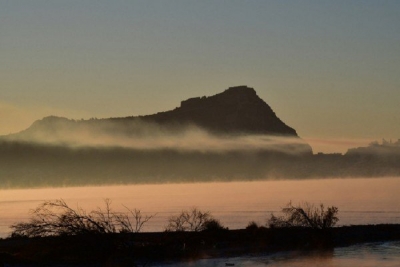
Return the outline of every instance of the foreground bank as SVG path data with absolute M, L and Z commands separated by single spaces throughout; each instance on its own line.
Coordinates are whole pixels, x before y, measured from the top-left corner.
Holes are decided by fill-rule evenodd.
M 0 263 L 7 264 L 26 264 L 30 266 L 45 265 L 53 266 L 61 264 L 68 265 L 121 266 L 128 266 L 143 265 L 158 262 L 185 261 L 204 258 L 224 257 L 292 250 L 305 251 L 311 250 L 328 251 L 336 247 L 347 246 L 360 243 L 400 240 L 400 224 L 386 225 L 347 226 L 321 230 L 306 228 L 250 228 L 239 230 L 228 230 L 222 229 L 213 231 L 191 232 L 168 232 L 124 234 L 102 234 L 31 238 L 11 238 L 0 240 Z

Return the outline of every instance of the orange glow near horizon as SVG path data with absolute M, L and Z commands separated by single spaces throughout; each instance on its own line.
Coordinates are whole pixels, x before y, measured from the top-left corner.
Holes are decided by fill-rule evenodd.
M 295 205 L 306 201 L 317 205 L 322 203 L 326 206 L 337 206 L 339 209 L 340 225 L 360 223 L 386 223 L 395 222 L 400 223 L 399 218 L 400 209 L 398 205 L 400 198 L 398 191 L 400 187 L 400 178 L 379 178 L 361 179 L 331 179 L 266 181 L 254 182 L 222 182 L 182 184 L 140 185 L 89 187 L 50 188 L 36 189 L 20 189 L 0 190 L 0 206 L 2 210 L 2 220 L 0 232 L 8 232 L 8 226 L 17 221 L 26 220 L 29 216 L 29 210 L 34 208 L 44 200 L 64 199 L 72 208 L 80 207 L 88 211 L 103 206 L 104 199 L 109 198 L 112 202 L 112 208 L 116 211 L 125 211 L 124 205 L 131 209 L 138 208 L 145 214 L 158 214 L 148 225 L 146 231 L 162 231 L 169 216 L 194 207 L 210 212 L 223 223 L 233 229 L 246 227 L 247 223 L 254 220 L 263 226 L 271 212 L 277 212 L 291 200 Z M 372 212 L 370 215 L 364 212 Z

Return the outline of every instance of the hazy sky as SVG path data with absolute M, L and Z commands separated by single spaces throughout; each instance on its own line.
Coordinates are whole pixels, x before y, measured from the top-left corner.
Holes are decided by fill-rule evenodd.
M 365 144 L 372 139 L 400 139 L 400 1 L 321 1 L 279 1 L 253 0 L 199 1 L 67 0 L 0 0 L 0 135 L 25 129 L 34 121 L 48 115 L 56 115 L 72 118 L 109 117 L 148 114 L 175 108 L 181 101 L 190 97 L 216 94 L 231 86 L 246 85 L 255 88 L 259 96 L 267 102 L 282 120 L 292 127 L 313 146 L 315 152 L 343 152 L 346 148 Z

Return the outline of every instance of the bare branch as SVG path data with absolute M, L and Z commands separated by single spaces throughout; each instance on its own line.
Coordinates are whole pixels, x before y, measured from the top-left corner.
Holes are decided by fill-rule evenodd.
M 165 229 L 168 231 L 194 231 L 196 232 L 205 230 L 211 227 L 216 230 L 218 227 L 223 228 L 218 221 L 213 218 L 209 212 L 203 212 L 196 208 L 193 208 L 189 211 L 183 211 L 177 216 L 171 216 L 168 220 L 168 224 Z
M 12 235 L 33 237 L 40 236 L 67 235 L 74 235 L 86 233 L 100 233 L 104 234 L 108 233 L 127 232 L 135 233 L 139 232 L 148 221 L 156 214 L 143 217 L 140 210 L 135 209 L 133 210 L 127 209 L 133 218 L 134 222 L 133 224 L 129 215 L 112 211 L 111 206 L 111 201 L 105 198 L 105 211 L 100 208 L 87 213 L 79 207 L 75 210 L 69 207 L 63 199 L 51 201 L 45 201 L 32 211 L 32 217 L 29 222 L 18 223 L 11 226 L 13 230 Z
M 268 221 L 268 225 L 271 227 L 310 227 L 316 229 L 323 229 L 333 227 L 339 220 L 337 216 L 338 208 L 333 206 L 325 210 L 323 203 L 318 207 L 308 203 L 307 202 L 297 206 L 293 206 L 290 201 L 286 207 L 282 209 L 283 216 L 277 218 L 273 213 Z

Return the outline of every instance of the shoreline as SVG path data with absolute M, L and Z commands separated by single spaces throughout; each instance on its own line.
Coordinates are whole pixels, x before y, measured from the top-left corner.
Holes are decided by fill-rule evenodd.
M 163 263 L 235 256 L 250 254 L 265 254 L 288 251 L 331 251 L 335 248 L 370 242 L 400 241 L 400 224 L 380 224 L 378 225 L 359 225 L 335 227 L 323 230 L 319 230 L 308 228 L 266 228 L 262 227 L 234 230 L 224 230 L 193 232 L 149 232 L 130 234 L 91 234 L 71 236 L 57 236 L 34 238 L 27 238 L 19 237 L 0 239 L 0 263 L 14 265 L 14 264 L 34 266 L 42 265 L 53 266 L 57 265 L 78 266 L 135 266 L 135 264 L 143 265 L 152 262 Z

